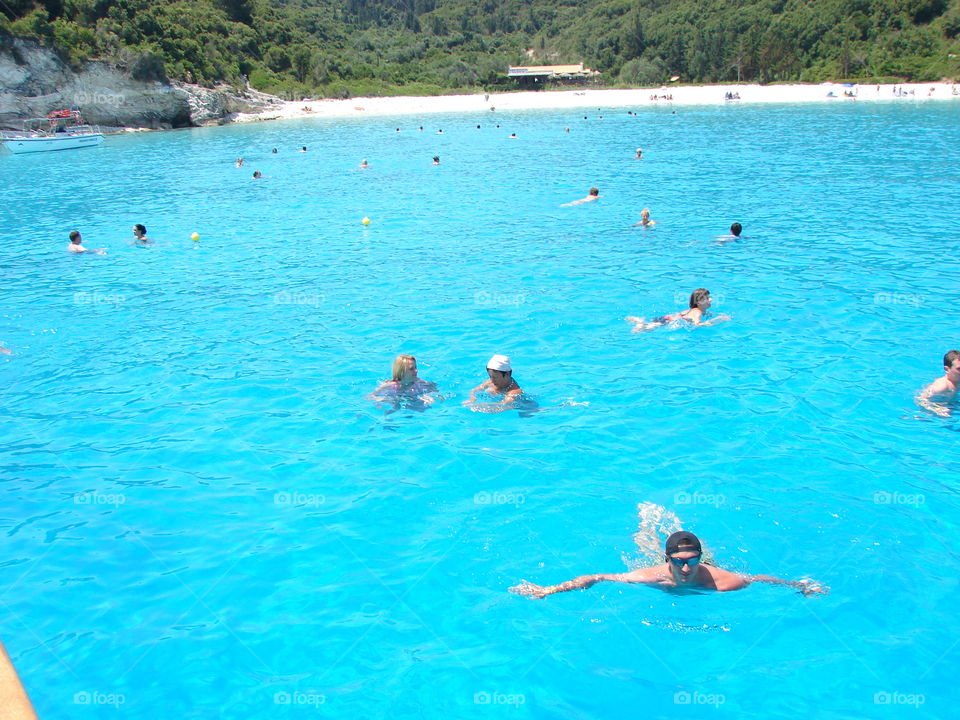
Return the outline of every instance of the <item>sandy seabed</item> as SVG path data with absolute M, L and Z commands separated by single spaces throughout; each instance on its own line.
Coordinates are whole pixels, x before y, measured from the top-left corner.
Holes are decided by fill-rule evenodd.
M 582 90 L 519 92 L 421 97 L 395 97 L 355 98 L 347 100 L 307 100 L 287 102 L 259 113 L 239 114 L 234 121 L 241 122 L 312 117 L 354 117 L 368 115 L 413 115 L 501 110 L 507 111 L 548 109 L 591 108 L 606 110 L 654 105 L 669 106 L 714 105 L 730 102 L 739 103 L 778 103 L 908 101 L 960 100 L 960 87 L 946 83 L 921 83 L 897 85 L 841 85 L 834 82 L 815 85 L 747 85 L 671 86 L 644 89 L 610 90 L 587 89 Z M 739 100 L 726 100 L 727 93 L 737 93 Z

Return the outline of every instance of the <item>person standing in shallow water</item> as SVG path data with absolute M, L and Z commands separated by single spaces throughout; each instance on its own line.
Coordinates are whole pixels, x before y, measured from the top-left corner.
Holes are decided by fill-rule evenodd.
M 371 395 L 371 399 L 380 402 L 401 397 L 416 398 L 427 404 L 432 404 L 435 399 L 427 394 L 438 391 L 436 385 L 418 377 L 417 361 L 413 355 L 402 354 L 397 356 L 393 362 L 391 380 L 381 383 Z
M 916 399 L 918 405 L 942 417 L 949 417 L 951 413 L 949 408 L 937 401 L 949 401 L 956 397 L 958 388 L 960 384 L 960 350 L 950 350 L 943 357 L 944 376 L 932 382 L 919 393 Z
M 512 368 L 509 356 L 496 354 L 492 356 L 487 364 L 488 379 L 471 390 L 468 398 L 462 405 L 494 412 L 498 412 L 506 409 L 522 395 L 522 390 L 512 375 Z M 494 403 L 478 403 L 476 396 L 480 391 L 493 397 L 502 396 L 502 399 Z
M 827 594 L 828 589 L 812 581 L 791 581 L 767 575 L 743 575 L 702 563 L 702 547 L 698 538 L 690 532 L 681 531 L 672 534 L 666 539 L 664 564 L 623 573 L 583 575 L 554 586 L 541 586 L 525 581 L 509 589 L 513 593 L 535 599 L 539 599 L 557 593 L 588 588 L 600 581 L 647 584 L 663 589 L 678 590 L 704 590 L 722 592 L 739 590 L 754 582 L 791 586 L 804 595 Z

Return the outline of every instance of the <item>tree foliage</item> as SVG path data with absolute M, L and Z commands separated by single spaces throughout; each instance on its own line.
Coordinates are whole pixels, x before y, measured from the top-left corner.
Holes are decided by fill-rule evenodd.
M 0 5 L 0 33 L 36 38 L 55 47 L 76 66 L 93 57 L 123 63 L 143 77 L 157 79 L 167 76 L 207 84 L 219 81 L 240 83 L 245 75 L 255 87 L 295 97 L 303 95 L 343 96 L 360 93 L 444 92 L 455 89 L 508 86 L 504 71 L 511 64 L 583 63 L 601 72 L 605 84 L 652 85 L 678 74 L 687 82 L 774 81 L 819 81 L 842 78 L 896 77 L 918 81 L 960 76 L 960 0 L 44 0 L 4 0 Z

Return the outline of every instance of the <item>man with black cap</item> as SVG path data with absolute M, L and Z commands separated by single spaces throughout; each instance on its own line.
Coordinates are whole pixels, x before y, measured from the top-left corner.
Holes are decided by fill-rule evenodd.
M 537 599 L 556 593 L 577 589 L 585 589 L 600 581 L 650 584 L 662 588 L 684 588 L 710 590 L 721 592 L 738 590 L 755 581 L 794 587 L 806 596 L 817 593 L 826 594 L 826 589 L 811 581 L 790 581 L 766 575 L 742 575 L 701 563 L 702 549 L 699 539 L 692 533 L 681 531 L 672 534 L 666 541 L 664 564 L 625 573 L 584 575 L 554 586 L 539 586 L 526 581 L 509 589 L 514 593 Z

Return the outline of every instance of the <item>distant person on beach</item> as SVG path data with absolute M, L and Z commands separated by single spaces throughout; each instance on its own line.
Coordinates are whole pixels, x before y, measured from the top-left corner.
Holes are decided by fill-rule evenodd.
M 689 309 L 647 320 L 643 317 L 629 316 L 624 319 L 634 324 L 633 332 L 636 333 L 654 329 L 678 321 L 683 321 L 693 326 L 709 326 L 731 319 L 726 315 L 720 315 L 704 322 L 706 314 L 712 303 L 709 290 L 701 287 L 692 292 L 689 301 Z
M 651 585 L 666 590 L 702 590 L 724 592 L 739 590 L 755 582 L 789 586 L 806 596 L 817 594 L 827 594 L 828 589 L 815 582 L 807 580 L 791 581 L 767 575 L 746 575 L 727 571 L 701 561 L 703 552 L 700 540 L 692 533 L 684 531 L 672 533 L 666 540 L 663 564 L 621 573 L 583 575 L 555 586 L 541 586 L 525 581 L 509 589 L 513 593 L 535 599 L 562 592 L 585 589 L 599 582 L 605 581 Z
M 651 227 L 656 224 L 656 221 L 650 220 L 650 211 L 648 208 L 644 208 L 641 212 L 641 220 L 637 223 L 634 224 L 634 227 L 640 226 L 646 228 Z
M 522 390 L 513 377 L 510 358 L 504 355 L 496 354 L 491 357 L 486 366 L 488 379 L 470 391 L 469 397 L 463 405 L 490 412 L 498 412 L 506 409 L 522 394 Z M 477 393 L 483 393 L 495 397 L 502 396 L 498 402 L 492 403 L 477 403 Z
M 82 244 L 82 238 L 81 233 L 75 230 L 70 232 L 70 243 L 68 246 L 68 251 L 75 253 L 91 253 L 101 255 L 106 255 L 106 250 L 102 248 L 96 249 L 87 249 Z
M 960 383 L 960 350 L 951 350 L 943 356 L 944 376 L 932 382 L 919 393 L 916 399 L 918 405 L 942 417 L 949 417 L 951 413 L 949 408 L 941 402 L 953 400 L 957 396 L 958 383 Z
M 641 148 L 637 148 L 636 151 L 635 159 L 642 159 L 643 155 L 643 149 Z
M 440 164 L 440 160 L 439 156 L 433 156 L 433 160 L 432 165 L 436 166 Z
M 568 207 L 596 201 L 600 198 L 598 187 L 592 187 L 586 197 L 561 205 L 561 207 Z
M 436 385 L 417 377 L 417 363 L 414 355 L 402 354 L 397 356 L 393 362 L 391 380 L 381 383 L 371 395 L 371 399 L 379 402 L 402 397 L 418 399 L 426 404 L 432 404 L 435 399 L 428 394 L 438 391 Z
M 146 234 L 146 229 L 144 225 L 138 223 L 133 226 L 133 232 L 135 239 L 135 243 L 140 244 L 146 244 L 150 242 L 150 238 Z

